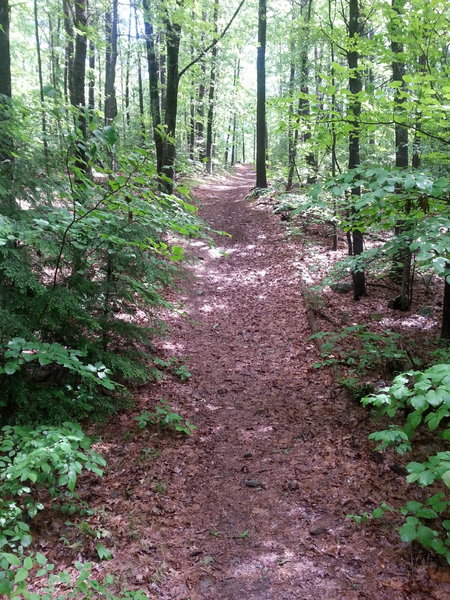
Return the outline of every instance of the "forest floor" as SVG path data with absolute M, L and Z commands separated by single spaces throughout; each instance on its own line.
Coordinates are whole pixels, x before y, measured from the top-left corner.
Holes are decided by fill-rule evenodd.
M 245 198 L 254 184 L 254 173 L 249 167 L 239 166 L 231 176 L 206 181 L 193 192 L 203 217 L 214 229 L 227 231 L 232 237 L 216 236 L 216 248 L 198 239 L 186 243 L 192 258 L 180 295 L 171 299 L 182 302 L 184 308 L 169 318 L 170 336 L 158 343 L 162 358 L 183 357 L 192 376 L 187 382 L 171 376 L 140 391 L 136 407 L 95 430 L 109 467 L 102 480 L 85 478 L 81 496 L 98 512 L 88 519 L 90 528 L 105 537 L 99 541 L 113 551 L 113 560 L 100 562 L 98 572 L 114 572 L 126 585 L 146 590 L 150 599 L 167 600 L 417 600 L 450 598 L 449 578 L 424 552 L 400 542 L 393 518 L 359 526 L 345 516 L 373 509 L 383 501 L 399 506 L 407 496 L 405 477 L 398 475 L 371 450 L 366 436 L 375 429 L 367 410 L 355 404 L 335 381 L 333 370 L 312 368 L 320 358 L 314 344 L 299 283 L 298 240 L 287 237 L 279 219 L 265 203 Z M 192 436 L 171 436 L 154 428 L 138 429 L 135 418 L 144 409 L 152 410 L 159 399 L 166 399 L 173 408 L 197 427 Z M 73 547 L 53 551 L 73 556 Z M 78 558 L 93 559 L 83 549 Z

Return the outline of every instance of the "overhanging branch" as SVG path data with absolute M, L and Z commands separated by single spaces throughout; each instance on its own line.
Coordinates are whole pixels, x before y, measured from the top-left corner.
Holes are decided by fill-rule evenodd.
M 179 78 L 193 66 L 223 38 L 232 24 L 235 18 L 244 4 L 245 0 L 241 0 L 237 8 L 232 16 L 230 20 L 222 32 L 219 37 L 213 39 L 213 41 L 199 53 L 199 55 L 189 63 L 180 71 L 178 76 Z

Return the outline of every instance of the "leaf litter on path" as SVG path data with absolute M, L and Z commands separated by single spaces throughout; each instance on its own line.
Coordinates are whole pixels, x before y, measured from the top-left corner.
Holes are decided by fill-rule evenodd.
M 313 369 L 318 357 L 309 328 L 295 264 L 301 251 L 295 239 L 288 240 L 268 205 L 244 199 L 254 184 L 254 171 L 241 165 L 227 179 L 207 181 L 194 191 L 203 218 L 216 230 L 226 230 L 232 237 L 217 236 L 213 250 L 201 240 L 189 240 L 186 250 L 199 260 L 191 261 L 181 297 L 188 318 L 170 315 L 170 339 L 159 343 L 163 353 L 182 355 L 193 377 L 184 382 L 171 377 L 140 390 L 138 407 L 131 413 L 100 430 L 109 465 L 104 479 L 85 491 L 90 503 L 103 509 L 103 518 L 116 546 L 106 567 L 128 584 L 148 591 L 149 598 L 161 600 L 384 600 L 426 600 L 433 589 L 422 560 L 400 543 L 392 524 L 380 522 L 358 528 L 345 515 L 371 510 L 381 502 L 404 496 L 407 483 L 371 459 L 367 438 L 370 429 L 364 409 L 350 402 L 333 380 L 331 371 Z M 133 420 L 137 410 L 153 409 L 161 397 L 198 428 L 188 439 L 164 436 L 162 432 L 136 430 Z

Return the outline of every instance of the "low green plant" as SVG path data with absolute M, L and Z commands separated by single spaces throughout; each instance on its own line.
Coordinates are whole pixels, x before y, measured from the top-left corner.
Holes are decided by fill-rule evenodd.
M 191 435 L 196 428 L 193 424 L 186 420 L 169 405 L 165 400 L 161 400 L 160 402 L 152 412 L 145 410 L 135 417 L 136 420 L 140 429 L 144 429 L 149 425 L 155 425 L 187 435 Z
M 83 598 L 83 600 L 149 600 L 148 594 L 141 590 L 119 590 L 115 578 L 108 574 L 101 582 L 93 578 L 93 567 L 92 563 L 75 562 L 76 574 L 71 573 L 67 570 L 56 573 L 54 564 L 49 563 L 45 555 L 39 552 L 20 557 L 14 554 L 2 552 L 0 556 L 0 594 L 2 598 L 13 600 L 67 600 L 67 598 Z M 29 591 L 29 587 L 40 591 Z
M 168 359 L 162 359 L 157 357 L 153 359 L 153 363 L 159 367 L 163 369 L 168 369 L 174 375 L 178 377 L 183 381 L 186 381 L 193 376 L 184 363 L 182 359 L 175 357 L 171 357 Z
M 424 425 L 431 431 L 438 430 L 441 437 L 446 440 L 450 440 L 450 362 L 435 365 L 423 371 L 410 371 L 400 374 L 395 377 L 391 386 L 383 388 L 377 393 L 362 398 L 363 405 L 375 408 L 378 414 L 393 418 L 400 412 L 406 416 L 406 421 L 400 425 L 393 425 L 388 430 L 372 433 L 370 438 L 381 442 L 382 449 L 392 445 L 397 447 L 397 451 L 403 453 L 411 449 L 411 442 L 414 435 L 419 426 Z
M 0 549 L 5 548 L 20 552 L 31 543 L 28 523 L 44 506 L 38 498 L 40 490 L 46 490 L 51 497 L 61 497 L 66 501 L 74 492 L 78 476 L 84 471 L 90 471 L 100 476 L 106 463 L 101 455 L 93 451 L 90 447 L 92 442 L 84 433 L 79 424 L 65 423 L 62 427 L 50 426 L 41 426 L 34 428 L 27 426 L 6 426 L 2 428 L 0 442 L 0 505 L 1 509 L 0 520 Z
M 421 371 L 410 371 L 397 375 L 391 385 L 362 399 L 362 403 L 375 409 L 378 414 L 392 419 L 402 417 L 404 422 L 391 425 L 388 429 L 374 432 L 368 437 L 379 443 L 377 449 L 382 450 L 393 445 L 398 453 L 403 454 L 412 450 L 415 437 L 419 427 L 433 432 L 444 441 L 450 440 L 450 363 L 440 363 Z M 383 516 L 386 510 L 400 513 L 405 517 L 405 521 L 399 529 L 401 540 L 407 542 L 416 542 L 442 556 L 450 563 L 450 505 L 445 492 L 439 492 L 432 495 L 423 502 L 411 500 L 397 510 L 383 504 L 371 514 L 349 515 L 357 522 Z M 432 485 L 450 488 L 450 451 L 443 451 L 427 457 L 421 462 L 414 461 L 407 464 L 407 483 L 416 483 L 422 487 Z
M 336 365 L 343 367 L 343 373 L 339 380 L 355 399 L 359 400 L 373 389 L 372 384 L 367 382 L 367 377 L 374 373 L 379 377 L 382 372 L 387 375 L 401 370 L 408 366 L 416 366 L 418 361 L 407 348 L 402 347 L 401 342 L 402 336 L 394 331 L 386 330 L 381 334 L 371 331 L 364 325 L 347 326 L 338 332 L 323 331 L 313 335 L 308 339 L 320 339 L 322 343 L 322 353 L 323 361 L 313 364 L 314 368 Z

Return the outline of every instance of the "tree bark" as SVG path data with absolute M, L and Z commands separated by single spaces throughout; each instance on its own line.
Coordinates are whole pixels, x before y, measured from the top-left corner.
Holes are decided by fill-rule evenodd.
M 265 63 L 266 44 L 267 14 L 266 0 L 259 0 L 258 19 L 258 38 L 257 61 L 257 112 L 256 119 L 257 123 L 256 127 L 257 131 L 256 148 L 256 188 L 267 188 L 266 161 L 266 86 Z
M 33 6 L 34 18 L 35 34 L 38 70 L 39 89 L 41 109 L 41 121 L 44 153 L 45 167 L 47 175 L 49 174 L 49 155 L 47 134 L 47 122 L 45 110 L 45 102 L 43 82 L 42 63 L 39 28 L 37 0 L 34 0 Z
M 392 0 L 392 9 L 395 14 L 391 20 L 389 28 L 391 37 L 391 49 L 394 55 L 392 66 L 393 81 L 400 85 L 395 89 L 394 104 L 394 116 L 396 120 L 395 129 L 395 168 L 407 168 L 409 164 L 408 149 L 408 129 L 401 124 L 402 118 L 405 114 L 405 95 L 406 85 L 404 79 L 406 68 L 402 58 L 404 49 L 402 38 L 402 17 L 405 0 Z M 400 283 L 400 295 L 392 302 L 397 310 L 408 311 L 411 305 L 411 266 L 412 256 L 406 240 L 394 258 L 394 265 L 392 271 L 392 277 Z M 404 223 L 399 222 L 395 229 L 395 233 L 399 235 L 405 231 Z M 396 194 L 401 195 L 404 187 L 400 184 L 396 184 Z M 405 212 L 409 213 L 409 205 L 405 203 Z
M 75 14 L 74 25 L 77 32 L 75 40 L 75 48 L 72 69 L 70 89 L 70 98 L 72 106 L 76 108 L 76 113 L 75 124 L 78 130 L 82 142 L 86 139 L 87 135 L 86 105 L 85 98 L 85 75 L 86 69 L 87 39 L 84 33 L 87 22 L 87 0 L 76 0 L 75 5 Z M 76 166 L 81 170 L 87 172 L 86 156 L 84 148 L 84 144 L 77 144 L 76 157 Z
M 181 34 L 181 25 L 167 21 L 166 26 L 167 58 L 167 93 L 165 123 L 167 130 L 167 136 L 164 141 L 163 150 L 162 172 L 165 176 L 164 187 L 168 193 L 172 193 L 174 182 L 174 167 L 176 151 L 175 142 L 176 125 L 178 101 L 179 73 L 179 54 Z
M 10 122 L 11 100 L 12 92 L 11 73 L 10 38 L 9 33 L 10 25 L 9 4 L 8 0 L 0 0 L 0 124 L 2 128 L 6 133 L 0 141 L 0 182 L 6 191 L 3 195 L 0 205 L 0 214 L 8 216 L 12 215 L 17 209 L 17 205 L 12 192 L 13 168 L 13 140 L 8 128 L 8 123 Z
M 214 109 L 216 78 L 217 46 L 216 44 L 212 50 L 212 58 L 209 90 L 208 99 L 207 127 L 206 148 L 207 172 L 211 175 L 213 168 L 213 164 L 212 160 L 213 152 L 213 131 Z M 219 0 L 215 0 L 214 5 L 213 17 L 214 29 L 214 35 L 217 36 L 218 29 L 217 25 L 219 8 Z
M 74 33 L 72 19 L 72 9 L 71 0 L 63 0 L 63 4 L 64 26 L 66 38 L 64 70 L 64 93 L 66 102 L 71 102 L 72 92 L 72 84 L 74 52 Z
M 137 9 L 136 0 L 133 3 L 135 25 L 136 39 L 138 43 L 137 54 L 138 89 L 139 107 L 140 122 L 141 138 L 144 142 L 146 135 L 145 131 L 144 114 L 144 104 L 143 85 L 142 78 L 141 55 L 139 42 L 140 38 L 139 27 Z
M 152 119 L 153 133 L 156 154 L 157 172 L 161 174 L 163 165 L 163 139 L 161 135 L 161 118 L 159 92 L 158 71 L 158 67 L 156 58 L 154 34 L 149 7 L 149 0 L 143 0 L 144 14 L 144 22 L 146 39 L 147 59 L 149 78 L 150 100 L 150 110 Z
M 116 74 L 117 52 L 118 24 L 118 0 L 112 0 L 112 11 L 110 10 L 105 14 L 106 34 L 105 74 L 105 102 L 104 106 L 105 124 L 107 125 L 111 124 L 117 115 L 117 103 L 115 85 Z
M 348 165 L 349 171 L 360 166 L 360 126 L 359 121 L 361 110 L 361 102 L 358 96 L 362 90 L 362 79 L 358 67 L 359 53 L 355 46 L 357 42 L 357 37 L 360 33 L 360 26 L 359 21 L 360 17 L 359 4 L 359 0 L 349 0 L 349 15 L 348 30 L 351 47 L 347 54 L 348 65 L 350 70 L 349 83 L 349 90 L 351 95 L 349 109 L 349 117 L 351 128 L 349 135 L 349 150 Z M 365 272 L 360 268 L 352 270 L 354 300 L 359 300 L 366 294 Z M 352 254 L 355 256 L 362 254 L 364 248 L 363 233 L 357 228 L 351 230 L 352 244 Z M 351 192 L 353 197 L 357 197 L 361 195 L 361 190 L 360 186 L 355 186 Z

